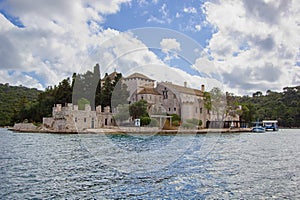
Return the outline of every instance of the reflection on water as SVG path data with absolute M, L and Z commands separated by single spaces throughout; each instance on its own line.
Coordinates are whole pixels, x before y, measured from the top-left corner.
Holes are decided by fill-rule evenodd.
M 65 198 L 69 199 L 80 198 L 113 199 L 125 198 L 142 199 L 151 199 L 155 198 L 172 199 L 265 199 L 273 198 L 278 199 L 286 198 L 291 199 L 300 199 L 300 150 L 300 130 L 281 130 L 277 132 L 269 132 L 261 134 L 246 133 L 240 134 L 225 134 L 218 136 L 210 135 L 215 138 L 214 143 L 209 144 L 212 148 L 208 151 L 204 149 L 208 137 L 204 135 L 198 135 L 176 136 L 183 142 L 179 143 L 174 142 L 175 136 L 160 136 L 138 137 L 122 135 L 62 135 L 48 134 L 14 133 L 0 128 L 0 199 L 47 198 Z M 111 145 L 106 145 L 106 141 L 110 141 Z M 161 157 L 157 155 L 161 150 Z M 166 157 L 172 158 L 170 161 Z

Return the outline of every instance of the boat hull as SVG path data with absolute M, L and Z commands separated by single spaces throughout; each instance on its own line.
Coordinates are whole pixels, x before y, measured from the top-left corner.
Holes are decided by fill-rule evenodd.
M 252 132 L 262 133 L 265 132 L 265 128 L 261 127 L 253 127 L 252 130 Z

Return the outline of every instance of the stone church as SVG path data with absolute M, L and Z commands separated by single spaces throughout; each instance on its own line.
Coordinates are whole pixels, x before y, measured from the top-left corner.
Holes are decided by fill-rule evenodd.
M 204 123 L 207 119 L 207 111 L 204 106 L 204 102 L 203 95 L 204 97 L 205 86 L 201 84 L 201 90 L 191 88 L 187 87 L 186 81 L 182 86 L 168 82 L 160 82 L 155 85 L 155 81 L 142 74 L 136 73 L 124 79 L 124 83 L 128 86 L 130 93 L 129 102 L 131 103 L 136 102 L 140 100 L 145 100 L 148 104 L 148 110 L 149 114 L 176 114 L 180 116 L 182 121 L 189 119 L 195 119 L 200 120 Z
M 126 84 L 129 92 L 129 96 L 128 100 L 129 104 L 142 100 L 148 101 L 148 112 L 150 116 L 165 115 L 176 114 L 181 117 L 181 121 L 184 122 L 190 119 L 202 120 L 202 127 L 206 127 L 208 121 L 215 120 L 215 114 L 207 110 L 204 105 L 204 99 L 205 85 L 200 86 L 201 89 L 195 89 L 187 87 L 187 83 L 185 82 L 181 85 L 174 84 L 170 82 L 158 82 L 140 73 L 135 73 L 127 77 L 121 79 L 122 83 Z M 79 132 L 88 129 L 97 129 L 107 127 L 115 126 L 114 117 L 113 117 L 116 111 L 112 111 L 110 107 L 105 107 L 103 112 L 100 105 L 93 111 L 90 105 L 85 105 L 85 110 L 79 110 L 77 105 L 67 104 L 64 108 L 59 103 L 53 107 L 52 117 L 48 118 L 43 118 L 43 123 L 46 128 L 56 131 L 75 131 Z M 238 120 L 238 115 L 234 118 L 226 116 L 227 121 Z

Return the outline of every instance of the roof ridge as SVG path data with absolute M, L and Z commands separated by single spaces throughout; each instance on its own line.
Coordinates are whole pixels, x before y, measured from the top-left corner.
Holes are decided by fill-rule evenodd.
M 141 73 L 136 72 L 126 77 L 125 79 L 138 78 L 140 78 L 153 81 L 155 80 L 151 79 L 147 76 Z

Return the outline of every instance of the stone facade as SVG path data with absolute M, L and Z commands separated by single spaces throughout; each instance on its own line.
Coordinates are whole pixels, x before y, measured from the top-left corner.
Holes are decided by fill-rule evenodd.
M 123 79 L 123 83 L 127 85 L 129 93 L 129 96 L 131 100 L 132 98 L 134 102 L 137 101 L 135 97 L 136 96 L 132 96 L 134 92 L 136 94 L 143 90 L 144 87 L 151 88 L 155 87 L 154 86 L 155 81 L 142 74 L 138 73 L 135 73 Z
M 157 83 L 155 88 L 155 81 L 147 77 L 147 76 L 136 73 L 124 79 L 124 82 L 127 86 L 130 93 L 129 103 L 133 103 L 140 100 L 144 100 L 148 102 L 148 111 L 150 115 L 161 114 L 176 114 L 180 116 L 182 121 L 189 119 L 195 119 L 202 120 L 203 123 L 208 119 L 207 112 L 204 107 L 204 102 L 203 98 L 204 90 L 204 85 L 201 86 L 201 90 L 194 89 L 188 88 L 186 83 L 182 86 L 177 85 L 169 82 L 163 82 Z
M 202 127 L 206 126 L 207 122 L 212 121 L 218 121 L 216 115 L 213 111 L 209 112 L 204 105 L 204 98 L 205 86 L 201 85 L 200 90 L 187 87 L 186 81 L 182 86 L 174 84 L 170 82 L 160 82 L 155 84 L 155 80 L 153 80 L 144 75 L 137 73 L 135 73 L 121 80 L 126 84 L 129 92 L 129 103 L 133 103 L 142 100 L 147 101 L 149 114 L 159 116 L 170 114 L 176 114 L 180 116 L 182 123 L 189 119 L 196 119 L 202 121 Z M 85 110 L 79 110 L 77 105 L 68 104 L 64 107 L 60 104 L 58 104 L 53 107 L 52 117 L 48 118 L 43 118 L 43 126 L 51 130 L 61 132 L 78 132 L 83 131 L 86 129 L 98 129 L 115 125 L 113 114 L 117 114 L 110 111 L 110 107 L 104 107 L 104 113 L 99 105 L 94 112 L 89 105 L 85 105 Z M 227 115 L 224 121 L 238 121 L 240 116 L 236 115 L 234 117 Z
M 208 121 L 217 121 L 217 114 L 213 111 L 209 111 L 205 108 L 204 104 L 204 100 L 205 86 L 203 85 L 200 86 L 201 90 L 187 87 L 186 81 L 182 86 L 174 84 L 170 82 L 160 82 L 155 85 L 153 80 L 144 75 L 139 74 L 135 73 L 124 79 L 128 87 L 130 94 L 129 102 L 132 103 L 136 102 L 140 100 L 145 100 L 148 104 L 148 111 L 150 115 L 163 114 L 176 114 L 180 116 L 182 121 L 184 122 L 189 119 L 195 119 L 203 121 L 202 127 L 205 127 Z M 226 115 L 222 120 L 227 121 L 239 121 L 239 116 Z
M 77 105 L 68 104 L 64 107 L 60 104 L 56 104 L 53 108 L 52 117 L 48 118 L 43 118 L 43 125 L 47 128 L 56 131 L 67 131 L 65 132 L 74 131 L 79 132 L 88 129 L 96 129 L 110 126 L 114 125 L 113 117 L 109 107 L 105 107 L 103 112 L 101 112 L 101 106 L 96 107 L 96 111 L 92 111 L 90 105 L 85 105 L 85 110 L 79 110 Z

